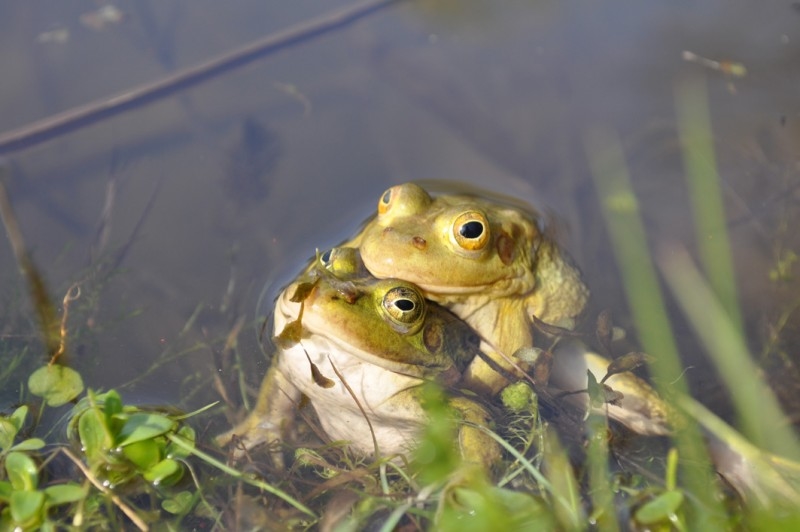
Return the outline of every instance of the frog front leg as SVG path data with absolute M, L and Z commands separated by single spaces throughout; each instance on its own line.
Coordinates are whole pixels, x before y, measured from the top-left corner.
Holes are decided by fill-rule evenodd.
M 277 363 L 273 362 L 262 382 L 255 407 L 242 422 L 232 429 L 220 435 L 216 439 L 217 445 L 224 446 L 233 441 L 237 442 L 233 450 L 233 459 L 239 459 L 249 450 L 261 444 L 280 441 L 294 418 L 294 408 L 300 397 L 301 393 L 288 379 Z M 284 462 L 282 453 L 278 450 L 271 453 L 273 462 L 278 469 L 283 469 Z
M 454 410 L 461 422 L 458 424 L 457 443 L 459 452 L 464 462 L 481 466 L 488 474 L 501 461 L 501 450 L 500 446 L 495 439 L 481 428 L 489 428 L 492 424 L 492 418 L 485 408 L 475 401 L 465 397 L 456 396 L 449 399 L 448 404 Z

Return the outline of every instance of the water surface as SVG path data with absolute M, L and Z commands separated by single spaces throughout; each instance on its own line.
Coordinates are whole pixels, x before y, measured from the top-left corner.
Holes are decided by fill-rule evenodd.
M 674 86 L 685 78 L 702 78 L 707 87 L 742 304 L 754 352 L 760 354 L 781 314 L 798 302 L 794 268 L 780 284 L 768 277 L 778 260 L 797 248 L 797 168 L 800 13 L 791 2 L 591 2 L 587 1 L 441 2 L 400 2 L 350 26 L 284 50 L 171 97 L 6 157 L 12 173 L 9 188 L 27 242 L 56 299 L 95 261 L 129 247 L 87 311 L 75 314 L 74 329 L 84 331 L 73 347 L 74 361 L 92 388 L 118 387 L 141 375 L 166 353 L 194 349 L 123 390 L 147 402 L 176 402 L 187 396 L 194 407 L 217 396 L 205 385 L 219 361 L 220 341 L 239 317 L 251 324 L 263 285 L 285 282 L 314 252 L 347 238 L 372 211 L 381 192 L 393 184 L 410 180 L 449 180 L 510 195 L 549 212 L 593 290 L 596 308 L 611 308 L 623 326 L 631 323 L 584 154 L 585 128 L 600 125 L 620 134 L 652 246 L 677 241 L 694 250 L 695 238 L 675 124 Z M 188 2 L 173 0 L 118 3 L 124 20 L 95 29 L 80 21 L 97 3 L 11 2 L 0 5 L 0 131 L 5 131 L 155 79 L 346 3 L 342 2 Z M 681 338 L 690 378 L 708 400 L 716 401 L 718 386 L 697 344 L 688 335 Z M 5 313 L 16 316 L 22 302 L 18 274 L 7 242 L 0 244 L 0 275 Z M 683 52 L 744 64 L 748 75 L 739 79 L 684 57 Z M 797 353 L 797 320 L 791 314 L 770 350 Z M 33 322 L 8 319 L 1 334 L 34 334 Z M 253 342 L 241 348 L 250 361 L 264 359 Z M 65 42 L 54 42 L 53 29 L 69 32 Z M 18 398 L 18 390 L 8 390 L 6 400 Z

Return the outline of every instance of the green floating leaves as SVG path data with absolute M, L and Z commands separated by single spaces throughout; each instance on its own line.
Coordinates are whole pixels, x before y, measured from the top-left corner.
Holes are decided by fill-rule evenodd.
M 78 420 L 78 435 L 85 455 L 90 462 L 94 462 L 99 458 L 103 456 L 104 452 L 112 447 L 113 443 L 113 439 L 103 422 L 104 418 L 97 409 L 89 409 L 81 414 Z
M 28 381 L 28 386 L 31 393 L 37 396 L 44 398 L 47 404 L 52 407 L 57 407 L 67 403 L 77 397 L 85 388 L 80 374 L 74 370 L 65 366 L 55 364 L 41 367 L 32 373 Z
M 9 503 L 11 516 L 17 526 L 16 529 L 32 529 L 40 523 L 45 500 L 45 496 L 44 492 L 38 491 L 27 491 L 20 490 L 12 492 Z
M 176 422 L 166 416 L 160 414 L 143 412 L 139 412 L 130 415 L 121 430 L 117 444 L 124 447 L 139 441 L 150 439 L 168 432 L 176 426 Z
M 45 441 L 39 438 L 29 438 L 13 446 L 11 450 L 18 451 L 29 451 L 38 450 L 42 448 L 46 445 Z
M 129 460 L 142 470 L 148 470 L 162 460 L 162 450 L 164 444 L 151 439 L 147 439 L 133 443 L 122 448 L 123 455 Z
M 13 423 L 18 432 L 23 426 L 28 412 L 28 408 L 26 405 L 22 405 L 15 410 L 8 419 Z
M 0 417 L 0 452 L 6 452 L 12 448 L 14 440 L 24 424 L 28 412 L 28 408 L 25 404 L 15 410 L 9 417 Z
M 50 486 L 44 489 L 44 493 L 46 496 L 46 503 L 50 506 L 72 503 L 80 500 L 87 495 L 87 490 L 81 486 L 76 484 L 69 483 Z
M 10 449 L 17 434 L 17 429 L 11 421 L 7 418 L 0 418 L 0 451 L 4 452 Z
M 8 479 L 15 490 L 35 490 L 38 484 L 38 469 L 34 461 L 26 454 L 19 452 L 11 452 L 6 456 L 5 465 Z
M 144 473 L 144 479 L 156 485 L 163 485 L 168 486 L 177 482 L 183 476 L 183 469 L 179 463 L 171 459 L 164 459 Z

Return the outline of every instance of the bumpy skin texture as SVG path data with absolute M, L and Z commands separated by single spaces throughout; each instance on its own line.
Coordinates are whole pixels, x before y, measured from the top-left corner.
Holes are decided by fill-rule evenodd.
M 472 196 L 458 195 L 432 197 L 417 184 L 407 183 L 387 190 L 379 200 L 378 213 L 348 245 L 358 246 L 367 269 L 378 278 L 397 277 L 418 285 L 428 298 L 447 307 L 476 330 L 495 349 L 491 357 L 509 372 L 514 366 L 507 361 L 518 349 L 532 346 L 532 316 L 551 324 L 570 327 L 586 305 L 589 293 L 578 271 L 556 245 L 542 234 L 535 213 Z M 465 379 L 471 387 L 483 393 L 495 394 L 508 382 L 479 358 L 470 367 Z M 516 361 L 525 370 L 524 363 Z
M 302 395 L 307 396 L 315 409 L 323 429 L 330 439 L 349 441 L 352 449 L 364 455 L 374 455 L 376 451 L 382 456 L 405 454 L 414 447 L 427 416 L 420 404 L 419 389 L 425 379 L 436 380 L 445 385 L 457 385 L 465 367 L 475 356 L 480 341 L 469 327 L 444 308 L 425 302 L 417 288 L 406 282 L 365 277 L 360 268 L 340 262 L 358 255 L 351 253 L 335 259 L 327 272 L 313 267 L 278 297 L 273 327 L 280 347 L 262 384 L 256 407 L 245 420 L 232 430 L 217 439 L 222 446 L 236 437 L 247 450 L 261 443 L 279 440 L 294 419 L 294 407 Z M 499 446 L 477 429 L 462 427 L 459 439 L 469 442 L 462 456 L 489 468 L 500 458 Z M 478 401 L 458 397 L 450 405 L 463 419 L 489 421 L 490 415 Z M 292 329 L 300 317 L 300 338 L 287 339 L 286 328 Z M 300 303 L 292 300 L 299 287 L 308 288 L 314 285 Z M 274 453 L 277 466 L 282 466 L 281 453 Z M 328 272 L 337 272 L 346 279 L 341 279 Z

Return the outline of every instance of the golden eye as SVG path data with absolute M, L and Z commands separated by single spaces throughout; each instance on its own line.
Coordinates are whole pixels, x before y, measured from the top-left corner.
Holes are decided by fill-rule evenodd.
M 383 298 L 382 305 L 389 323 L 396 330 L 404 334 L 411 334 L 418 331 L 424 320 L 426 311 L 425 300 L 419 291 L 410 286 L 395 286 L 387 291 Z
M 396 187 L 392 187 L 384 192 L 380 199 L 378 203 L 378 214 L 384 214 L 389 210 L 392 201 L 393 191 Z
M 469 251 L 474 251 L 483 249 L 489 241 L 489 225 L 487 219 L 481 212 L 475 211 L 468 211 L 456 217 L 453 227 L 453 236 L 457 244 L 462 248 Z

